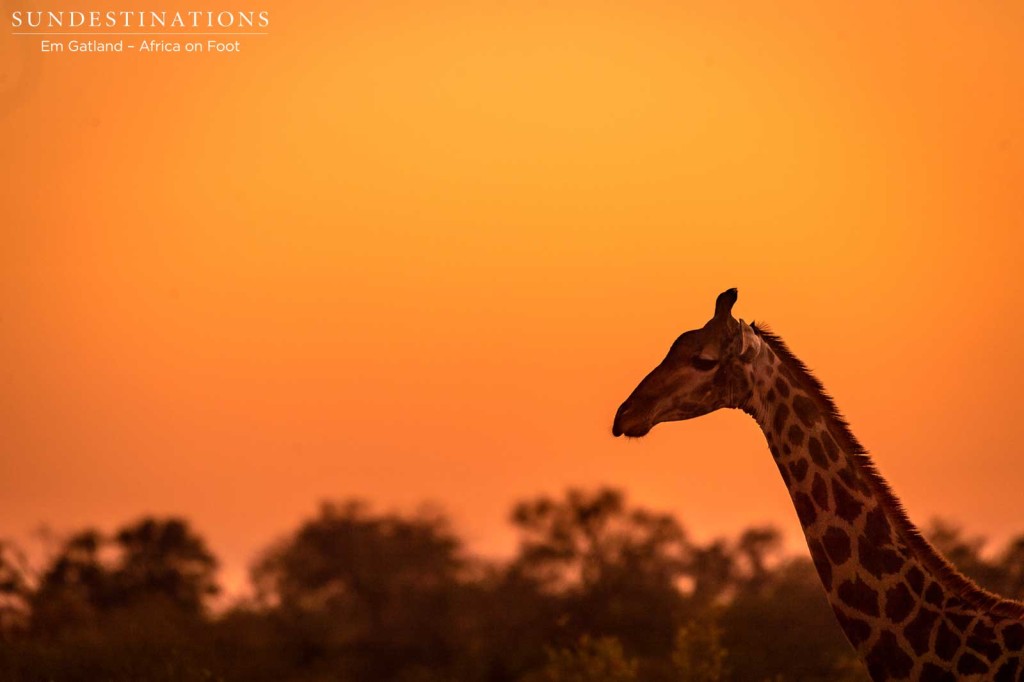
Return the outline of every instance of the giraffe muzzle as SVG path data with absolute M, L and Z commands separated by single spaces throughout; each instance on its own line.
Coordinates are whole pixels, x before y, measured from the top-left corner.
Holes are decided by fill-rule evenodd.
M 628 400 L 621 405 L 617 411 L 613 422 L 612 433 L 614 437 L 624 436 L 634 438 L 639 438 L 644 436 L 650 431 L 653 426 L 648 419 L 638 416 Z

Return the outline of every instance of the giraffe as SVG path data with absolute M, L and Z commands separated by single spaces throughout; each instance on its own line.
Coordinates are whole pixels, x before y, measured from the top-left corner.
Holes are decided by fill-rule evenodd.
M 930 682 L 965 680 L 1024 681 L 1024 603 L 1008 600 L 979 588 L 944 559 L 920 534 L 818 380 L 778 337 L 757 323 L 748 324 L 731 316 L 738 292 L 731 288 L 718 296 L 714 316 L 704 327 L 683 333 L 672 345 L 666 358 L 642 380 L 614 415 L 613 436 L 644 437 L 657 423 L 695 418 L 724 407 L 739 409 L 753 417 L 763 432 L 799 518 L 812 559 L 838 623 L 873 680 L 911 680 Z

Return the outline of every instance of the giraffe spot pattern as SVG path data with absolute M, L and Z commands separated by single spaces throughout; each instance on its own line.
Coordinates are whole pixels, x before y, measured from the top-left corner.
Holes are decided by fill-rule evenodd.
M 967 646 L 981 654 L 991 662 L 995 662 L 1001 655 L 1002 651 L 1002 647 L 997 643 L 995 630 L 980 621 L 976 623 L 974 628 L 967 640 Z
M 880 614 L 878 594 L 858 576 L 855 580 L 847 580 L 838 587 L 837 594 L 840 600 L 850 607 L 867 615 L 876 617 Z
M 826 592 L 831 592 L 832 584 L 832 570 L 822 543 L 817 540 L 809 540 L 808 545 L 813 562 Z
M 813 503 L 810 498 L 805 493 L 799 492 L 794 495 L 793 499 L 799 519 L 804 527 L 808 527 L 813 524 L 817 517 L 817 513 Z
M 856 648 L 862 643 L 868 640 L 871 634 L 871 627 L 867 622 L 847 615 L 835 608 L 834 613 L 841 628 L 852 645 Z
M 914 606 L 915 602 L 914 598 L 907 587 L 904 583 L 898 583 L 887 591 L 885 597 L 886 603 L 885 612 L 887 617 L 894 623 L 899 624 L 909 616 Z
M 921 655 L 928 649 L 929 641 L 931 633 L 938 619 L 938 613 L 923 606 L 918 612 L 917 616 L 906 626 L 904 633 L 907 640 L 910 644 L 916 654 Z
M 891 529 L 888 521 L 881 506 L 877 506 L 867 514 L 865 522 L 865 534 L 870 541 L 876 546 L 883 547 L 891 544 Z
M 776 399 L 776 395 L 773 389 L 769 389 L 765 395 L 765 399 L 767 403 L 774 403 Z
M 819 418 L 819 414 L 818 410 L 812 401 L 804 395 L 796 395 L 792 401 L 794 411 L 805 426 L 811 426 Z
M 904 679 L 908 677 L 913 667 L 913 659 L 900 646 L 894 634 L 889 631 L 883 631 L 875 644 L 865 657 L 865 661 L 872 679 L 877 680 L 892 679 Z
M 827 470 L 828 467 L 828 463 L 825 457 L 824 452 L 819 440 L 815 437 L 811 436 L 808 441 L 808 450 L 812 459 L 817 466 Z
M 787 379 L 790 384 L 795 384 L 798 382 L 796 374 L 785 364 L 780 361 L 778 366 L 780 374 Z
M 793 477 L 797 482 L 801 482 L 805 479 L 809 469 L 809 465 L 806 460 L 801 459 L 789 465 L 789 470 Z
M 950 672 L 932 663 L 924 663 L 920 677 L 920 682 L 957 682 L 956 676 Z
M 785 404 L 779 404 L 774 415 L 773 426 L 775 432 L 781 434 L 789 415 L 789 407 Z
M 823 430 L 820 435 L 820 439 L 827 455 L 830 460 L 834 462 L 838 460 L 838 448 L 835 442 L 827 431 Z
M 826 483 L 819 473 L 815 473 L 811 491 L 814 501 L 820 510 L 825 512 L 829 511 L 829 505 L 828 488 Z
M 943 590 L 937 582 L 932 582 L 926 590 L 924 595 L 925 601 L 937 607 L 941 607 L 943 602 Z
M 834 565 L 841 565 L 847 561 L 851 555 L 851 543 L 848 534 L 840 528 L 831 525 L 826 531 L 823 538 L 823 544 L 828 557 Z
M 958 672 L 964 675 L 981 674 L 988 672 L 989 666 L 976 656 L 970 652 L 965 651 L 958 660 L 956 668 Z
M 962 675 L 988 674 L 990 667 L 981 657 L 996 662 L 1003 654 L 994 630 L 968 614 L 949 613 L 949 623 L 924 603 L 905 628 L 906 642 L 902 647 L 892 631 L 882 631 L 865 657 L 873 679 L 907 678 L 914 669 L 914 661 L 903 647 L 908 644 L 919 656 L 928 651 L 934 635 L 933 654 L 943 661 L 955 661 L 956 669 Z M 926 604 L 953 609 L 963 602 L 955 597 L 946 598 L 940 584 L 928 581 L 917 566 L 910 566 L 903 581 L 885 590 L 884 600 L 859 576 L 838 586 L 838 598 L 856 611 L 876 617 L 883 603 L 886 617 L 899 625 L 915 612 L 915 592 Z M 776 404 L 773 423 L 777 441 L 787 456 L 793 452 L 785 440 L 799 448 L 806 437 L 810 457 L 818 467 L 828 470 L 828 461 L 839 461 L 840 450 L 824 425 L 819 432 L 805 433 L 799 422 L 787 423 L 791 413 L 807 428 L 822 418 L 819 408 L 809 397 L 799 394 L 799 387 L 790 404 Z M 856 539 L 860 561 L 876 577 L 900 571 L 909 550 L 893 535 L 892 528 L 881 507 L 868 508 L 863 535 Z M 826 590 L 831 593 L 833 563 L 840 566 L 852 557 L 852 537 L 840 527 L 830 526 L 820 541 L 808 541 L 813 560 Z M 836 515 L 853 524 L 866 509 L 857 492 L 874 495 L 868 484 L 860 478 L 850 462 L 838 466 L 831 485 Z M 829 511 L 829 493 L 826 481 L 817 470 L 808 493 L 794 493 L 794 503 L 802 524 L 806 526 L 816 522 L 819 510 Z M 834 608 L 841 626 L 855 647 L 870 640 L 872 633 L 870 624 Z M 792 480 L 805 481 L 810 472 L 808 461 L 802 460 L 779 467 L 788 486 Z M 920 680 L 957 680 L 950 671 L 931 662 L 920 662 Z M 1018 650 L 1024 648 L 1024 624 L 1016 623 L 1000 628 L 1000 636 L 1011 649 L 1011 640 Z M 1020 672 L 1021 660 L 1015 657 L 1000 666 L 995 680 L 1011 680 Z M 776 391 L 787 399 L 795 390 L 779 375 L 767 397 L 769 403 L 777 401 Z M 960 650 L 964 642 L 954 628 L 966 633 L 972 623 L 976 626 L 968 635 L 966 645 L 975 651 Z M 785 365 L 780 365 L 781 374 L 792 376 Z
M 1013 623 L 1002 630 L 1003 640 L 1009 650 L 1018 651 L 1024 649 L 1024 624 L 1018 623 Z
M 947 613 L 947 618 L 956 628 L 962 632 L 966 632 L 970 624 L 974 619 L 973 615 L 960 613 Z
M 787 467 L 779 462 L 779 467 L 780 473 L 787 488 L 792 487 L 791 475 Z M 778 458 L 775 459 L 778 460 Z
M 991 662 L 995 662 L 1002 654 L 1002 648 L 994 641 L 973 635 L 968 637 L 967 642 L 968 647 L 982 655 Z
M 994 677 L 994 682 L 1014 682 L 1017 678 L 1016 676 L 1020 662 L 1019 659 L 1010 659 L 1001 666 Z
M 975 624 L 973 631 L 974 635 L 990 640 L 994 640 L 996 635 L 995 630 L 991 627 L 980 621 Z
M 948 662 L 952 661 L 961 644 L 960 638 L 948 625 L 945 621 L 940 622 L 936 636 L 935 647 L 935 653 L 941 659 Z
M 849 488 L 854 489 L 858 487 L 857 484 L 856 476 L 851 466 L 847 466 L 839 470 L 838 474 L 843 483 Z
M 852 523 L 857 519 L 861 512 L 863 505 L 860 501 L 856 500 L 852 495 L 837 479 L 832 479 L 833 496 L 836 507 L 836 512 L 840 517 L 848 522 Z
M 903 559 L 898 553 L 891 549 L 878 547 L 868 539 L 866 535 L 861 535 L 858 541 L 858 555 L 862 566 L 875 577 L 880 579 L 885 575 L 898 573 L 903 565 Z M 941 602 L 941 591 L 940 593 L 940 604 Z
M 788 398 L 790 394 L 790 386 L 782 376 L 777 376 L 774 384 L 775 390 L 777 390 L 780 396 L 784 398 Z
M 916 566 L 912 566 L 908 571 L 906 575 L 907 582 L 915 594 L 921 595 L 923 589 L 924 579 L 924 573 Z

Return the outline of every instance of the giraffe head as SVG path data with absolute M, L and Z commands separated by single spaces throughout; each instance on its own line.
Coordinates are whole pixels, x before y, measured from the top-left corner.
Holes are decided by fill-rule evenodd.
M 723 407 L 739 407 L 750 391 L 750 374 L 745 368 L 757 354 L 762 342 L 749 325 L 732 317 L 731 310 L 737 299 L 737 289 L 729 289 L 718 296 L 714 316 L 702 328 L 685 332 L 672 345 L 665 359 L 644 378 L 617 411 L 612 430 L 615 436 L 643 437 L 659 422 L 684 420 L 704 415 Z

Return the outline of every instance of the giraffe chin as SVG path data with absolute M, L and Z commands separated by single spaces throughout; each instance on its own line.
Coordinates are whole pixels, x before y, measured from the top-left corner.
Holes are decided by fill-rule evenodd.
M 612 432 L 615 437 L 623 435 L 629 438 L 641 438 L 647 435 L 655 425 L 665 422 L 685 421 L 705 415 L 717 408 L 708 409 L 701 406 L 687 403 L 679 406 L 669 412 L 643 420 L 637 419 L 631 410 L 621 408 L 613 423 Z
M 624 436 L 628 438 L 641 438 L 648 434 L 652 428 L 654 424 L 640 423 L 625 425 L 620 424 L 618 420 L 613 423 L 612 432 L 614 437 Z

